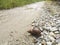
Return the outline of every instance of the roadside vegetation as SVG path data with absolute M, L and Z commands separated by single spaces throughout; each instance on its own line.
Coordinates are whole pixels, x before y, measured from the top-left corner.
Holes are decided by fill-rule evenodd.
M 44 1 L 42 0 L 0 0 L 0 9 L 9 9 L 15 7 L 21 6 L 32 3 L 40 1 Z
M 3 9 L 8 9 L 16 7 L 21 6 L 32 3 L 42 1 L 60 1 L 58 0 L 0 0 L 0 10 Z

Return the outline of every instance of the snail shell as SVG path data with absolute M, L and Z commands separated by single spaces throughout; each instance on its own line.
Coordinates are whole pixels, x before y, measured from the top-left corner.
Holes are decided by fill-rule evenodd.
M 41 36 L 41 31 L 40 30 L 35 28 L 36 29 L 32 29 L 27 32 L 34 36 L 37 37 Z

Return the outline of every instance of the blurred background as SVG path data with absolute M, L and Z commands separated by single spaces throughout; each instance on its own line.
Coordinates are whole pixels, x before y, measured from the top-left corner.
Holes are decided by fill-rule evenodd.
M 0 0 L 0 9 L 9 9 L 15 7 L 22 6 L 28 4 L 35 3 L 33 2 L 45 1 L 57 1 L 55 0 Z M 58 0 L 58 1 L 59 1 L 60 0 Z

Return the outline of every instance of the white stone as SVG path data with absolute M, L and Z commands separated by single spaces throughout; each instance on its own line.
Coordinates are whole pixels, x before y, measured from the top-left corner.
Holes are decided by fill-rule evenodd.
M 41 44 L 42 43 L 38 44 L 41 45 Z
M 53 20 L 56 21 L 58 19 L 54 18 Z
M 43 31 L 42 27 L 39 27 L 41 31 Z
M 52 32 L 49 33 L 49 34 L 54 37 L 56 37 L 56 35 Z
M 58 23 L 60 23 L 60 20 L 57 20 Z
M 46 45 L 47 44 L 45 40 L 44 39 L 41 43 L 41 45 L 44 44 L 42 45 Z
M 43 31 L 44 34 L 48 35 L 48 32 L 47 31 Z
M 56 38 L 59 39 L 60 38 L 60 34 L 56 34 Z
M 45 36 L 44 38 L 47 42 L 51 40 L 47 37 L 49 36 Z
M 51 28 L 52 27 L 48 27 L 44 26 L 45 29 L 50 30 Z
M 47 42 L 47 45 L 52 45 L 52 42 Z
M 36 25 L 34 24 L 36 23 L 32 23 L 32 26 Z
M 56 41 L 56 42 L 60 43 L 60 39 L 59 37 Z
M 58 29 L 55 27 L 51 27 L 50 30 L 52 31 L 56 31 Z
M 59 31 L 54 32 L 57 33 L 59 33 Z
M 53 41 L 55 41 L 54 37 L 53 37 L 49 35 L 48 34 L 49 39 Z

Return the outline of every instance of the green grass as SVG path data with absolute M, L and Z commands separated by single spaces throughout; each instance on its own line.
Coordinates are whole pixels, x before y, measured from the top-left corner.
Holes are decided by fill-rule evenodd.
M 8 9 L 16 7 L 21 6 L 32 3 L 40 1 L 43 1 L 41 0 L 0 0 L 0 9 Z

